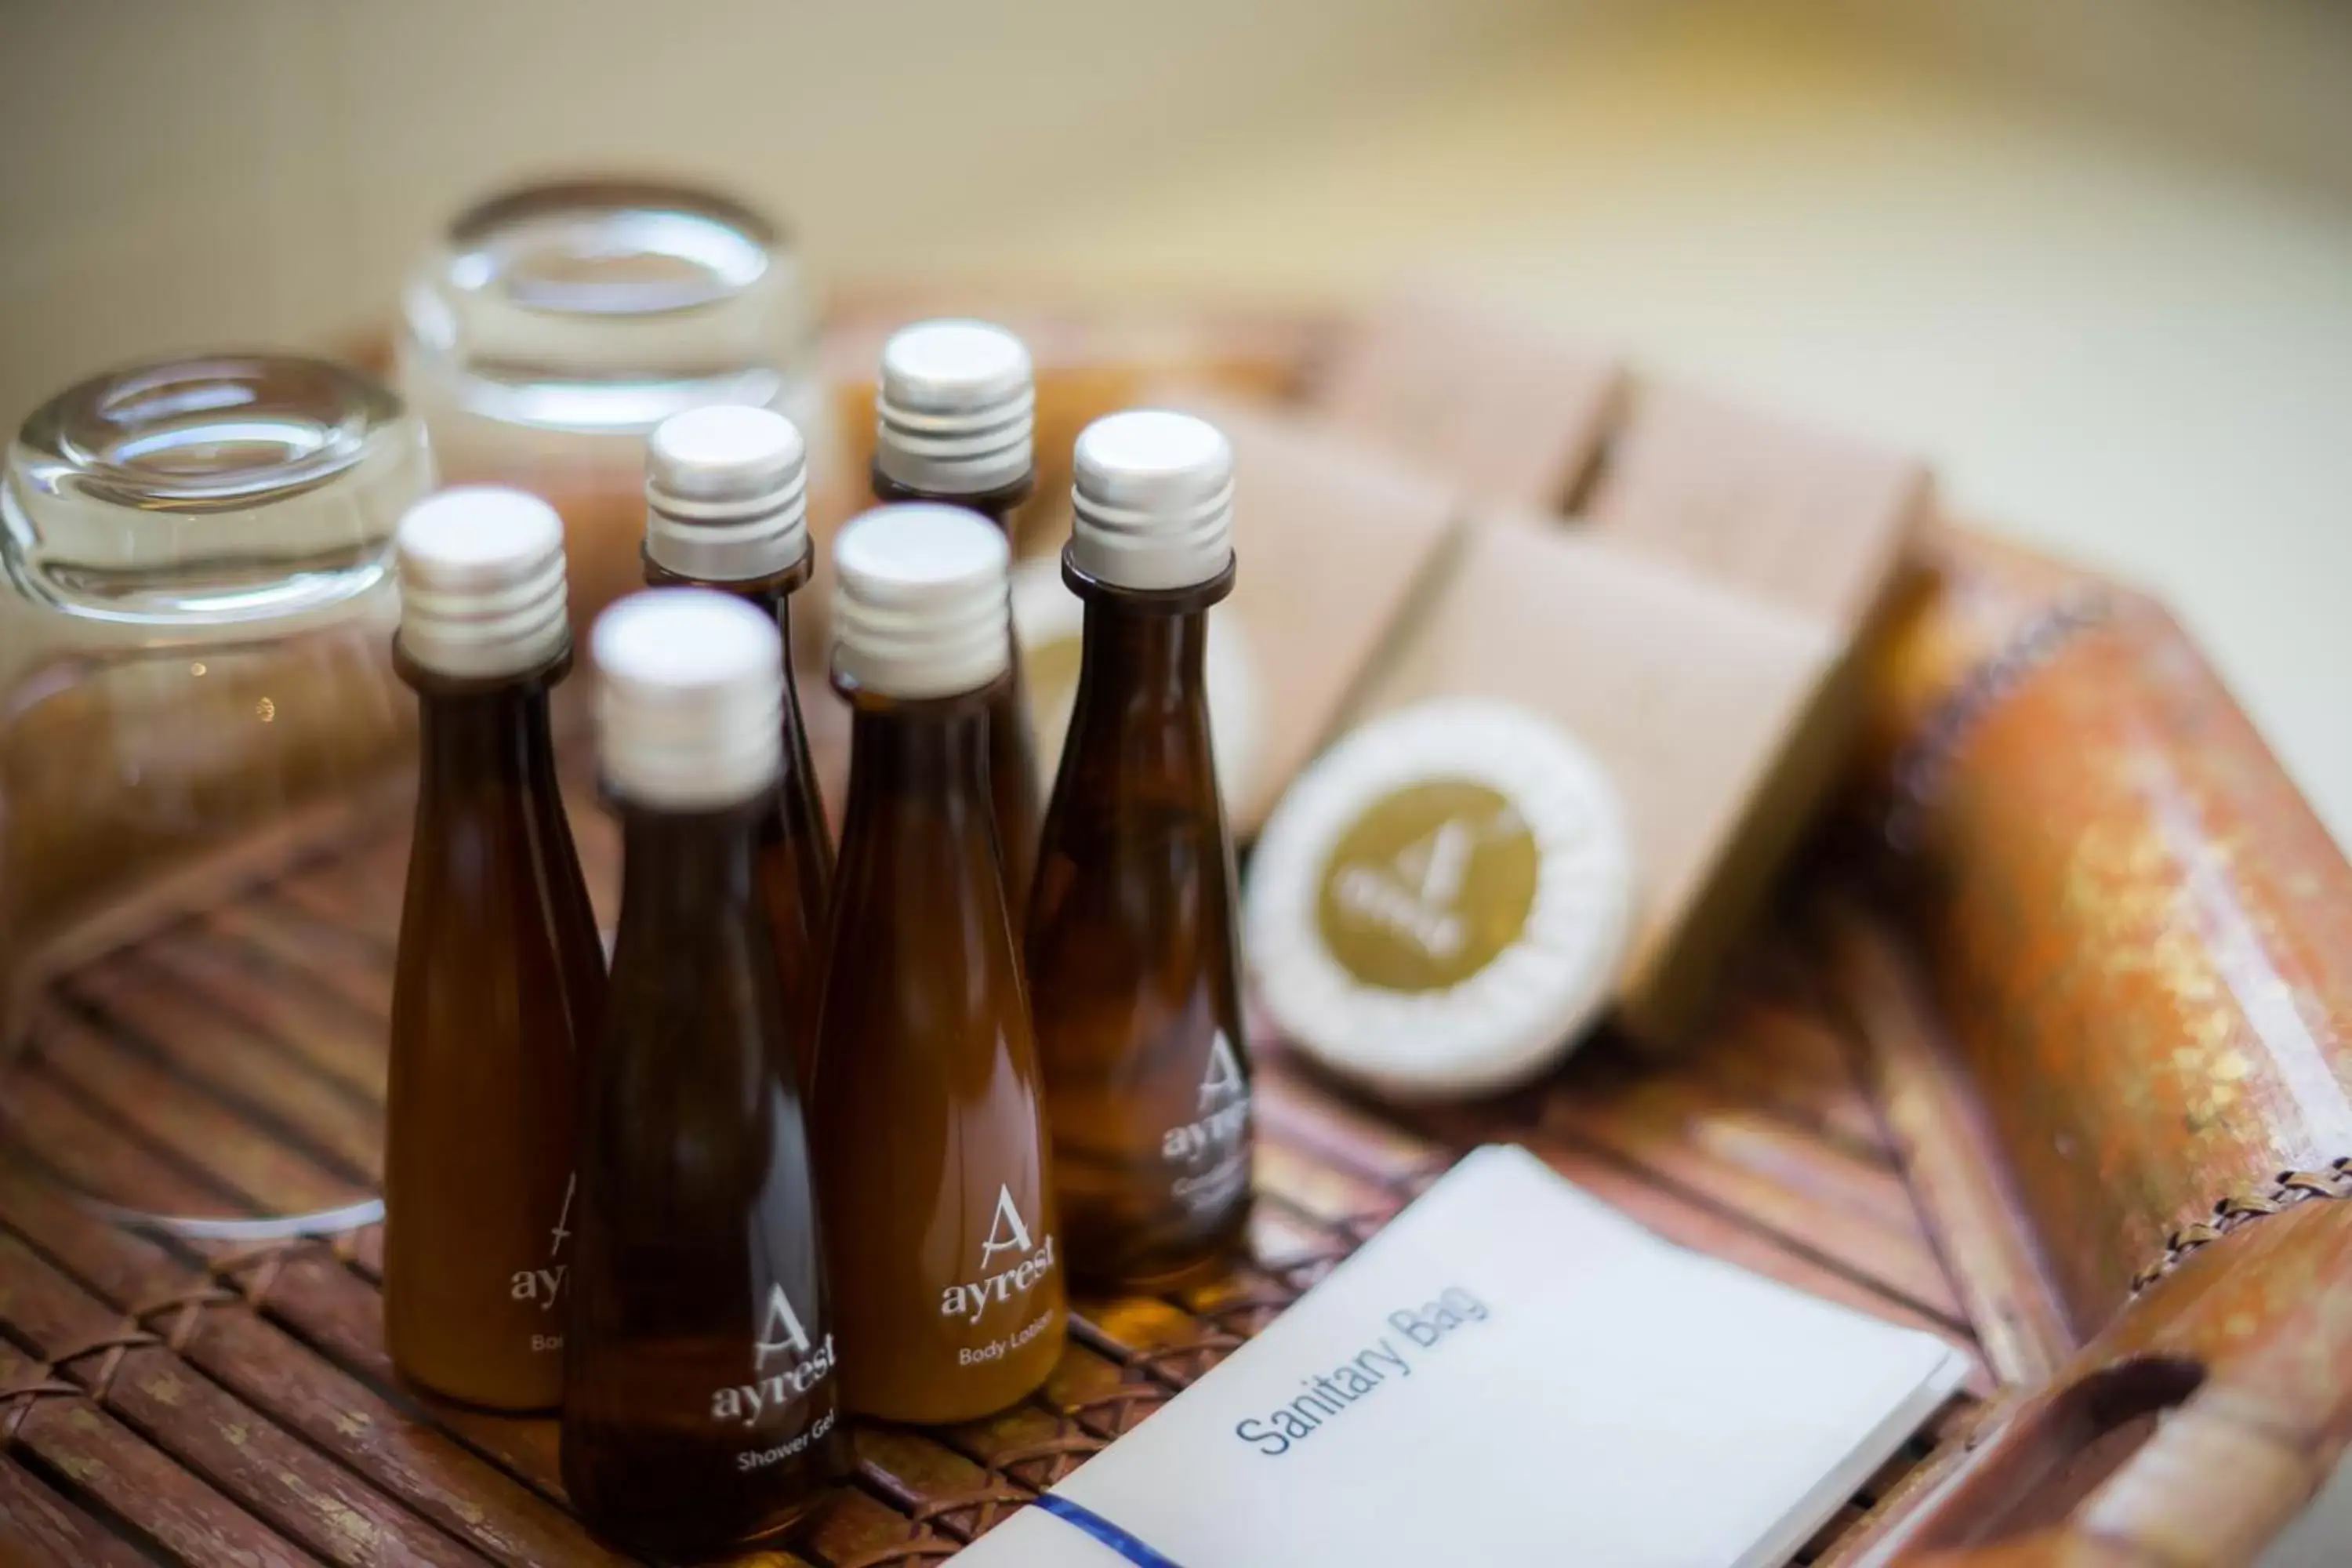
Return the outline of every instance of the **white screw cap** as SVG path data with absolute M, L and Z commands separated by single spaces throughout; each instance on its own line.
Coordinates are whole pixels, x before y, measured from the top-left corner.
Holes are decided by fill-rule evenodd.
M 739 582 L 771 576 L 797 565 L 810 550 L 805 522 L 808 476 L 805 441 L 791 421 L 772 409 L 722 404 L 682 412 L 660 423 L 649 438 L 646 454 L 647 552 L 656 563 L 678 574 L 708 581 Z
M 622 798 L 657 808 L 682 811 L 719 809 L 747 799 L 773 784 L 782 769 L 782 648 L 775 624 L 746 602 L 709 589 L 666 587 L 623 598 L 599 616 L 591 634 L 591 651 L 598 679 L 596 708 L 604 781 Z
M 1108 416 L 1088 424 L 1076 441 L 1074 464 L 1072 559 L 1087 575 L 1118 587 L 1150 591 L 1184 588 L 1215 578 L 1233 559 L 1234 464 L 1231 445 L 1214 426 L 1192 416 L 1157 410 L 1134 410 Z
M 462 679 L 523 674 L 556 657 L 567 644 L 565 563 L 562 519 L 544 500 L 516 489 L 475 485 L 445 489 L 411 506 L 397 528 L 394 549 L 404 604 L 398 638 L 406 655 L 424 668 Z
M 1031 356 L 1018 337 L 1000 327 L 976 321 L 941 320 L 910 325 L 893 334 L 883 349 L 877 400 L 877 466 L 886 477 L 910 489 L 932 494 L 968 496 L 996 490 L 1021 479 L 1032 468 L 1035 391 Z
M 908 503 L 870 510 L 845 527 L 835 546 L 834 666 L 836 674 L 880 695 L 904 699 L 934 698 L 974 690 L 997 679 L 1010 664 L 1008 547 L 1001 532 L 977 513 L 944 504 Z

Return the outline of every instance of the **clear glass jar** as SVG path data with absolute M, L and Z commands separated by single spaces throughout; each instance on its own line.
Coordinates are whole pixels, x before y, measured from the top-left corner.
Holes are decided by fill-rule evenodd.
M 661 420 L 690 406 L 743 403 L 773 408 L 796 423 L 809 445 L 812 510 L 831 516 L 845 479 L 835 419 L 816 368 L 815 316 L 797 257 L 769 220 L 720 195 L 650 182 L 583 180 L 532 185 L 488 199 L 459 216 L 405 289 L 396 349 L 398 384 L 427 425 L 449 481 L 509 483 L 546 497 L 565 518 L 575 631 L 612 599 L 640 585 L 645 439 Z
M 0 1131 L 37 1163 L 121 1212 L 198 1234 L 260 1234 L 370 1217 L 381 1140 L 384 1024 L 371 1004 L 390 973 L 378 912 L 398 915 L 398 885 L 376 864 L 404 824 L 400 794 L 413 784 L 415 706 L 390 669 L 397 600 L 388 552 L 398 518 L 434 481 L 424 430 L 393 394 L 354 371 L 291 355 L 227 354 L 137 366 L 76 384 L 30 415 L 9 450 L 0 507 Z M 358 857 L 368 875 L 313 889 L 313 871 Z

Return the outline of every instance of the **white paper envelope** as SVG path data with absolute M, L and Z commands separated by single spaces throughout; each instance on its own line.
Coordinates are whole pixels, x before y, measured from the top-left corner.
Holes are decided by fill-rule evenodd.
M 1208 1568 L 1422 1568 L 1432 1563 L 1561 1562 L 1583 1568 L 1761 1568 L 1785 1561 L 1961 1383 L 1967 1358 L 1938 1339 L 1864 1316 L 1658 1239 L 1513 1147 L 1475 1152 L 1252 1342 L 960 1558 L 980 1568 L 1117 1568 L 1121 1563 Z

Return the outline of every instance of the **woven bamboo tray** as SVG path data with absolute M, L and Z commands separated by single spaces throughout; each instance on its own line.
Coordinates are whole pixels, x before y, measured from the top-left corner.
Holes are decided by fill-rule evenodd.
M 1263 1142 L 1251 1261 L 1214 1287 L 1177 1298 L 1084 1303 L 1066 1360 L 1042 1394 L 995 1420 L 935 1434 L 875 1426 L 860 1431 L 858 1483 L 803 1549 L 807 1560 L 845 1568 L 939 1559 L 1139 1421 L 1260 1327 L 1391 1215 L 1468 1142 L 1503 1132 L 1527 1139 L 1568 1173 L 1675 1238 L 1973 1349 L 1965 1311 L 1911 1205 L 1890 1143 L 1854 1073 L 1853 1036 L 1825 1017 L 1792 954 L 1784 954 L 1692 1061 L 1669 1074 L 1643 1069 L 1604 1046 L 1544 1091 L 1449 1135 L 1393 1125 L 1297 1074 L 1274 1052 L 1258 1090 Z M 396 1385 L 381 1345 L 375 1228 L 341 1239 L 227 1251 L 141 1239 L 101 1223 L 29 1176 L 0 1178 L 0 1324 L 9 1448 L 0 1468 L 11 1530 L 59 1549 L 61 1562 L 103 1562 L 123 1537 L 191 1563 L 247 1561 L 589 1563 L 606 1559 L 562 1510 L 551 1422 L 499 1419 L 427 1405 Z M 218 1206 L 257 1188 L 333 1199 L 379 1152 L 374 1104 L 333 1067 L 357 1064 L 383 1031 L 406 839 L 397 814 L 375 828 L 63 981 L 16 1111 L 37 1134 L 37 1158 L 64 1175 Z M 287 1080 L 269 1123 L 239 1111 L 250 1089 L 205 1080 L 203 1033 L 260 1027 L 283 1039 Z M 618 847 L 607 818 L 583 795 L 573 801 L 586 870 L 608 908 Z M 1926 1451 L 1917 1447 L 1855 1500 L 1849 1522 Z M 124 1171 L 121 1122 L 134 1125 L 148 1170 Z
M 1220 1283 L 1180 1296 L 1077 1302 L 1067 1354 L 1040 1394 L 992 1420 L 935 1432 L 863 1426 L 855 1482 L 804 1542 L 744 1562 L 857 1568 L 940 1561 L 1152 1412 L 1281 1311 L 1471 1145 L 1507 1138 L 1671 1239 L 1951 1342 L 1975 1358 L 1969 1388 L 1842 1510 L 1801 1563 L 2239 1563 L 2293 1514 L 2352 1432 L 2352 1213 L 2331 1124 L 2306 1112 L 2344 1074 L 2352 878 L 2211 677 L 2158 610 L 2072 574 L 1943 532 L 1930 539 L 1917 592 L 1874 663 L 1876 730 L 1849 811 L 1790 879 L 1689 1052 L 1664 1062 L 1604 1036 L 1542 1084 L 1496 1100 L 1405 1120 L 1360 1102 L 1304 1069 L 1260 1026 L 1258 1193 L 1249 1255 Z M 491 1417 L 428 1403 L 396 1384 L 381 1344 L 376 1231 L 243 1249 L 134 1235 L 100 1220 L 52 1178 L 215 1211 L 254 1200 L 337 1202 L 366 1188 L 381 1160 L 381 1061 L 407 828 L 397 797 L 352 823 L 226 870 L 204 898 L 49 985 L 6 1109 L 27 1145 L 0 1173 L 0 1557 L 16 1563 L 585 1563 L 614 1561 L 564 1509 L 551 1422 Z M 1165 336 L 1064 327 L 1075 354 L 1034 325 L 1054 410 L 1071 419 L 1168 368 Z M 1244 385 L 1293 388 L 1341 326 L 1250 321 L 1187 328 L 1177 358 Z M 2182 1024 L 2182 989 L 2109 984 L 2151 912 L 2125 893 L 2188 888 L 2199 914 L 2237 910 L 2239 927 L 2201 924 L 2172 964 L 2220 974 Z M 2147 843 L 2156 777 L 2197 806 L 2176 857 L 2085 871 L 2073 849 L 2094 825 Z M 618 845 L 572 750 L 572 816 L 600 913 L 612 915 Z M 207 1038 L 264 1039 L 278 1070 L 224 1083 Z M 2031 901 L 2067 876 L 2108 876 L 2120 905 Z M 2182 1039 L 2239 1058 L 2226 1080 L 2182 1057 Z M 2200 846 L 2227 833 L 2233 849 L 2218 895 Z M 2300 1046 L 2276 1026 L 2281 1005 L 2306 1026 Z

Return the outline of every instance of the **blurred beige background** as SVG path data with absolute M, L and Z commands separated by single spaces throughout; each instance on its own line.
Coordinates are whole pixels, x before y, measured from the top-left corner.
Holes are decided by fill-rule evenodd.
M 2352 499 L 2352 7 L 2317 0 L 1822 0 L 1768 5 L 1628 0 L 1189 0 L 1189 4 L 550 0 L 318 4 L 313 0 L 16 0 L 0 5 L 0 420 L 98 364 L 166 349 L 247 341 L 328 342 L 378 318 L 425 236 L 466 198 L 520 174 L 595 165 L 685 172 L 738 188 L 791 218 L 833 279 L 987 271 L 1108 289 L 1215 286 L 1282 297 L 1371 293 L 1398 277 L 1441 278 L 1674 370 L 1925 451 L 1964 515 L 2137 576 L 2179 605 L 2343 840 L 2351 840 Z
M 788 217 L 835 279 L 984 272 L 1108 290 L 1216 287 L 1278 297 L 1368 296 L 1398 278 L 1445 279 L 1667 368 L 1926 452 L 1963 516 L 2130 574 L 2168 595 L 2199 633 L 2340 837 L 2352 843 L 2352 8 L 2333 0 L 1197 0 L 1150 7 L 1105 0 L 876 0 L 852 5 L 728 0 L 0 0 L 0 420 L 74 376 L 124 357 L 228 342 L 331 342 L 377 320 L 431 228 L 467 198 L 519 175 L 593 166 L 679 172 L 734 187 Z M 2349 1536 L 2315 1520 L 2275 1564 L 2341 1563 Z

